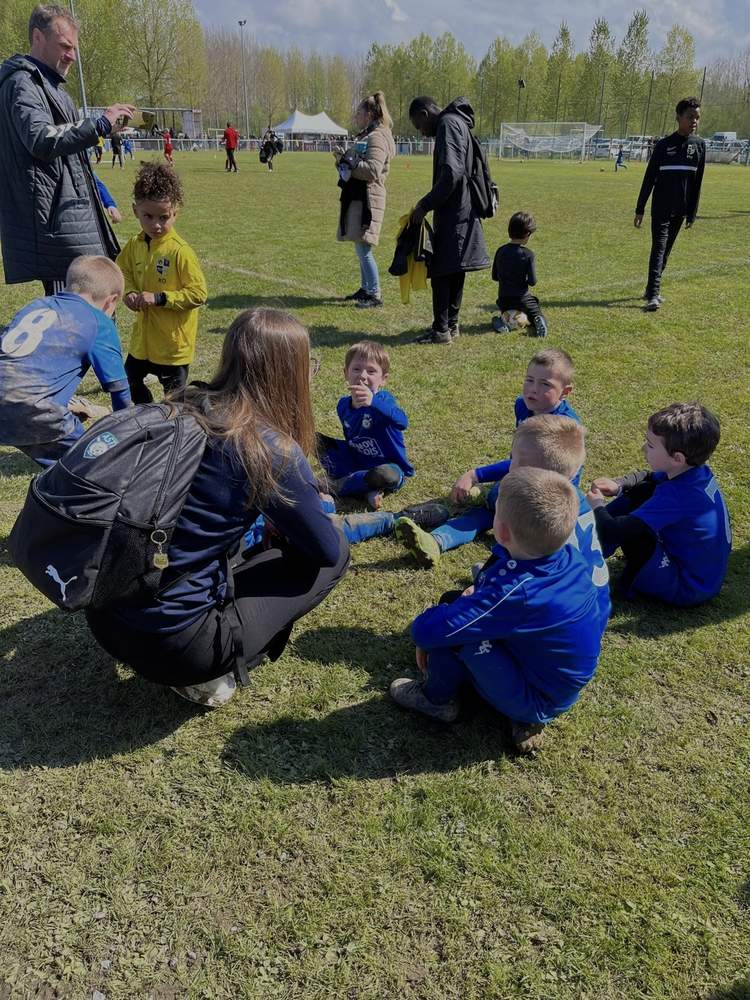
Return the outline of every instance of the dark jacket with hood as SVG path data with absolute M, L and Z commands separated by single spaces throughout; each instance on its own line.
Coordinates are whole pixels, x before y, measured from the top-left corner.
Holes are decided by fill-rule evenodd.
M 439 277 L 460 272 L 489 268 L 490 262 L 481 223 L 472 204 L 469 183 L 473 157 L 470 130 L 474 125 L 474 111 L 466 98 L 459 97 L 446 107 L 439 116 L 433 158 L 433 188 L 419 203 L 427 211 L 433 211 L 433 255 L 430 268 L 430 277 Z
M 54 87 L 33 62 L 21 55 L 13 55 L 0 66 L 0 233 L 6 284 L 36 280 L 63 280 L 71 260 L 82 254 L 106 255 L 113 259 L 120 250 L 100 201 L 86 151 L 97 144 L 98 138 L 94 119 L 78 119 L 73 102 L 61 86 Z

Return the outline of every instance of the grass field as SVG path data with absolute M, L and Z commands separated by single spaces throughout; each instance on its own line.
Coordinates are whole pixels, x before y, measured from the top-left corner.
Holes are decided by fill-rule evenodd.
M 446 588 L 463 583 L 484 545 L 454 551 L 431 574 L 417 569 L 393 540 L 356 547 L 350 574 L 324 605 L 300 623 L 283 658 L 254 672 L 252 685 L 223 710 L 206 715 L 112 662 L 93 642 L 82 619 L 54 610 L 12 567 L 5 546 L 0 557 L 0 997 L 182 998 L 470 1000 L 738 1000 L 750 998 L 749 538 L 748 241 L 750 170 L 709 165 L 698 224 L 678 240 L 663 289 L 668 301 L 656 316 L 640 311 L 650 236 L 631 227 L 642 167 L 615 176 L 610 164 L 495 163 L 503 210 L 485 229 L 492 251 L 504 238 L 504 219 L 521 207 L 534 213 L 540 227 L 533 240 L 551 343 L 568 349 L 577 365 L 573 403 L 589 428 L 586 478 L 639 468 L 645 417 L 671 400 L 698 398 L 721 415 L 724 437 L 712 462 L 732 513 L 736 543 L 725 588 L 709 606 L 683 612 L 616 602 L 596 678 L 573 711 L 550 728 L 546 749 L 536 759 L 514 759 L 490 719 L 480 714 L 451 728 L 405 715 L 384 697 L 390 679 L 412 668 L 408 623 Z M 387 302 L 383 310 L 362 312 L 335 301 L 359 284 L 353 247 L 334 243 L 338 203 L 330 157 L 284 154 L 273 174 L 243 155 L 238 176 L 224 175 L 222 156 L 195 154 L 177 158 L 188 196 L 178 227 L 202 260 L 210 288 L 193 375 L 206 378 L 216 362 L 223 332 L 237 311 L 252 304 L 284 305 L 306 324 L 323 363 L 313 391 L 319 430 L 336 434 L 344 349 L 365 334 L 391 349 L 391 387 L 411 417 L 408 443 L 418 474 L 390 505 L 445 494 L 460 472 L 509 453 L 514 401 L 537 340 L 488 332 L 495 291 L 487 272 L 468 277 L 461 338 L 448 348 L 410 344 L 432 315 L 424 292 L 403 307 L 388 269 L 398 217 L 429 187 L 430 161 L 400 158 L 393 166 L 384 239 L 377 253 Z M 7 449 L 0 454 L 0 529 L 6 538 L 34 470 L 24 456 Z M 133 164 L 124 172 L 100 169 L 126 214 L 121 240 L 137 231 L 128 207 Z M 0 321 L 6 321 L 40 286 L 0 287 Z M 118 320 L 126 341 L 130 317 L 121 309 Z

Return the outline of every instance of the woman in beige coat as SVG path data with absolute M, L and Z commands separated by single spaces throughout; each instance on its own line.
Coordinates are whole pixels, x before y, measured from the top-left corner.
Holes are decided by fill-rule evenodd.
M 344 190 L 337 237 L 338 241 L 353 241 L 360 265 L 361 285 L 358 291 L 346 297 L 360 308 L 370 308 L 382 306 L 379 275 L 372 248 L 378 244 L 385 211 L 386 197 L 385 181 L 396 150 L 391 130 L 392 121 L 382 92 L 378 91 L 361 102 L 356 111 L 354 121 L 358 132 L 353 149 L 344 154 L 340 149 L 334 153 L 341 177 L 350 179 Z

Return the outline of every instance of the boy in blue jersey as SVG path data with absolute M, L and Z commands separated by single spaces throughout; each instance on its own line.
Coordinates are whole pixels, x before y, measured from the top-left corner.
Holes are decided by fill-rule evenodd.
M 389 355 L 382 346 L 372 341 L 363 341 L 351 346 L 345 357 L 344 372 L 350 392 L 339 400 L 336 409 L 344 431 L 344 441 L 318 434 L 318 458 L 329 478 L 331 491 L 339 497 L 365 497 L 370 508 L 377 510 L 381 507 L 384 493 L 400 490 L 405 478 L 415 474 L 407 455 L 403 432 L 408 428 L 408 418 L 395 399 L 384 387 L 389 376 Z
M 421 681 L 398 677 L 390 686 L 391 697 L 399 704 L 448 723 L 458 718 L 460 689 L 468 681 L 487 703 L 510 720 L 514 745 L 522 753 L 540 747 L 545 724 L 571 708 L 595 672 L 604 627 L 589 565 L 574 547 L 565 543 L 575 528 L 580 503 L 572 484 L 558 473 L 525 467 L 510 472 L 505 478 L 497 502 L 493 528 L 498 545 L 473 585 L 454 601 L 425 610 L 412 624 L 417 664 L 424 677 Z
M 716 416 L 697 402 L 675 403 L 651 415 L 647 425 L 644 454 L 652 471 L 635 472 L 617 479 L 597 478 L 586 498 L 594 510 L 598 532 L 606 556 L 621 547 L 626 563 L 621 587 L 627 599 L 639 595 L 677 606 L 695 606 L 717 595 L 725 578 L 732 539 L 728 511 L 714 475 L 706 463 L 720 440 L 720 425 Z M 617 497 L 607 505 L 604 497 Z
M 510 459 L 499 462 L 467 471 L 454 484 L 450 498 L 455 503 L 465 502 L 473 495 L 479 495 L 479 484 L 494 484 L 481 504 L 450 520 L 432 533 L 427 533 L 405 519 L 398 520 L 395 530 L 396 537 L 413 553 L 419 565 L 425 568 L 434 568 L 443 553 L 474 540 L 479 533 L 491 530 L 498 490 L 497 484 L 510 469 Z M 531 416 L 545 414 L 566 416 L 580 423 L 580 418 L 567 399 L 573 388 L 573 363 L 567 352 L 556 348 L 549 348 L 536 353 L 529 362 L 521 396 L 515 400 L 515 413 L 516 427 Z M 579 484 L 580 468 L 573 478 L 574 486 Z
M 0 444 L 14 445 L 45 468 L 55 463 L 84 432 L 83 424 L 69 408 L 76 390 L 90 366 L 111 398 L 114 410 L 130 406 L 130 395 L 117 331 L 111 317 L 123 293 L 123 277 L 116 264 L 104 256 L 79 256 L 68 267 L 65 290 L 56 295 L 36 299 L 16 314 L 0 337 Z

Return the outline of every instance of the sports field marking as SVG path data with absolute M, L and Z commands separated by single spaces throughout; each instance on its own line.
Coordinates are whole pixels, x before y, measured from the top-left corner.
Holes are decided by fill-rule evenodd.
M 294 290 L 307 292 L 333 299 L 340 299 L 341 295 L 340 291 L 334 291 L 320 286 L 304 284 L 295 279 L 289 279 L 274 275 L 269 275 L 263 272 L 243 268 L 211 260 L 205 260 L 206 267 L 211 267 L 250 277 L 271 284 L 277 284 Z

